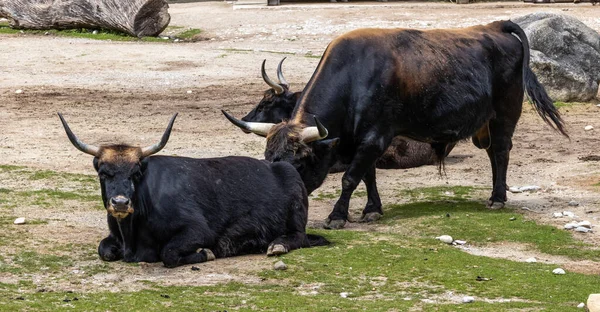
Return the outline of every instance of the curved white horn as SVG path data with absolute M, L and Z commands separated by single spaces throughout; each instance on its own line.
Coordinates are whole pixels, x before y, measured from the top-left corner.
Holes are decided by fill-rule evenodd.
M 280 84 L 283 85 L 285 85 L 289 90 L 290 85 L 289 84 L 284 77 L 283 73 L 282 72 L 282 65 L 284 61 L 287 57 L 284 57 L 280 62 L 278 65 L 277 70 L 278 79 Z
M 162 137 L 160 142 L 150 146 L 143 148 L 142 149 L 142 157 L 146 157 L 156 153 L 160 151 L 166 144 L 170 136 L 171 131 L 173 126 L 173 124 L 178 114 L 179 113 L 175 113 L 172 117 Z
M 264 59 L 261 68 L 261 72 L 263 80 L 272 88 L 274 89 L 276 95 L 282 94 L 284 92 L 284 88 L 282 86 L 270 79 L 266 73 L 265 67 L 266 59 Z
M 91 145 L 86 144 L 79 140 L 71 130 L 67 123 L 60 112 L 58 112 L 58 115 L 60 119 L 68 137 L 72 144 L 78 149 L 83 152 L 94 156 L 98 156 L 99 148 L 99 147 Z
M 260 136 L 266 137 L 269 131 L 275 124 L 273 123 L 251 122 L 247 122 L 237 119 L 229 114 L 223 110 L 221 110 L 222 112 L 229 121 L 247 133 L 251 132 Z
M 323 139 L 327 137 L 328 135 L 328 131 L 325 127 L 325 126 L 320 123 L 316 116 L 314 116 L 316 126 L 313 126 L 304 128 L 301 134 L 301 138 L 303 142 L 308 143 L 314 141 Z

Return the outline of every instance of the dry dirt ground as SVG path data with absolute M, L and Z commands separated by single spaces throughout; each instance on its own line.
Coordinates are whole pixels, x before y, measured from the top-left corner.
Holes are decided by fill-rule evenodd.
M 218 2 L 171 5 L 172 25 L 203 29 L 202 41 L 191 43 L 112 42 L 44 36 L 0 35 L 0 164 L 76 173 L 94 174 L 91 157 L 76 150 L 68 141 L 56 115 L 60 110 L 81 139 L 92 144 L 123 142 L 148 146 L 158 140 L 171 115 L 180 112 L 171 139 L 162 154 L 201 157 L 236 155 L 261 157 L 264 146 L 263 138 L 243 134 L 223 118 L 219 110 L 225 109 L 237 116 L 243 116 L 261 96 L 266 87 L 260 76 L 259 67 L 262 60 L 267 58 L 267 68 L 273 76 L 278 60 L 287 55 L 284 71 L 294 90 L 302 88 L 314 70 L 327 43 L 337 35 L 359 27 L 390 27 L 441 28 L 469 26 L 541 11 L 573 15 L 600 32 L 600 8 L 585 4 L 538 5 L 518 3 L 490 3 L 461 6 L 445 3 L 386 3 L 368 2 L 341 4 L 322 3 L 285 5 L 278 7 L 244 6 Z M 568 220 L 552 218 L 552 212 L 569 210 L 597 226 L 600 220 L 600 169 L 597 161 L 582 161 L 581 157 L 600 154 L 599 123 L 600 108 L 596 102 L 561 108 L 572 139 L 563 138 L 545 124 L 527 104 L 515 135 L 508 180 L 510 186 L 539 185 L 542 191 L 534 193 L 509 194 L 509 205 L 529 208 L 524 212 L 531 218 L 560 227 Z M 384 204 L 397 203 L 399 198 L 390 196 L 397 189 L 433 186 L 491 186 L 491 170 L 486 154 L 465 141 L 455 148 L 446 164 L 446 176 L 440 177 L 434 165 L 407 170 L 378 170 L 378 183 Z M 258 268 L 269 264 L 261 255 L 220 260 L 217 265 L 204 266 L 205 280 L 185 280 L 184 269 L 168 271 L 155 264 L 129 277 L 110 274 L 93 283 L 94 287 L 126 283 L 136 280 L 181 275 L 172 283 L 195 284 L 244 279 L 242 267 Z M 95 243 L 107 232 L 102 211 L 40 211 L 30 207 L 21 207 L 15 214 L 30 218 L 52 220 L 41 234 Z M 310 224 L 315 227 L 328 215 L 334 200 L 310 201 Z M 511 245 L 473 251 L 488 255 L 523 260 L 528 255 Z M 334 192 L 340 188 L 340 174 L 332 174 L 318 192 Z M 0 186 L 29 189 L 37 187 L 29 181 L 0 181 Z M 600 231 L 595 227 L 592 233 L 576 235 L 579 239 L 599 245 Z M 357 217 L 367 199 L 359 197 L 351 202 L 352 217 Z M 346 226 L 351 229 L 369 229 L 375 225 L 351 223 Z M 577 207 L 568 207 L 567 203 L 574 200 L 581 204 Z M 584 132 L 585 125 L 594 125 L 597 129 Z M 489 194 L 482 194 L 483 203 Z

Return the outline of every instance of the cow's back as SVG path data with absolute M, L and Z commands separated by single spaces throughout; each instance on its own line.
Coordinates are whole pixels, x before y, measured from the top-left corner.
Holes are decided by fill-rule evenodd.
M 292 204 L 307 208 L 307 195 L 299 175 L 291 165 L 286 163 L 273 164 L 252 158 L 235 156 L 219 158 L 196 159 L 181 157 L 155 156 L 147 159 L 145 172 L 139 188 L 140 196 L 144 201 L 144 206 L 150 218 L 149 223 L 151 227 L 160 229 L 166 232 L 173 232 L 182 227 L 196 227 L 213 243 L 235 242 L 241 238 L 253 242 L 248 233 L 257 233 L 266 239 L 285 234 L 285 219 Z M 230 250 L 232 254 L 238 254 L 240 250 Z M 263 245 L 264 241 L 254 241 L 259 245 Z M 245 246 L 250 250 L 254 246 Z
M 348 132 L 363 128 L 362 124 L 382 123 L 402 135 L 426 142 L 451 142 L 469 137 L 494 115 L 493 97 L 514 85 L 522 85 L 522 67 L 523 51 L 519 39 L 503 30 L 505 23 L 513 23 L 501 21 L 485 25 L 459 29 L 416 30 L 412 29 L 362 29 L 350 32 L 335 39 L 329 46 L 311 81 L 346 81 L 346 86 L 339 92 L 348 92 L 343 101 L 346 119 L 343 124 Z M 314 99 L 326 97 L 319 90 L 301 99 L 302 108 L 298 108 L 297 118 L 307 116 L 301 112 L 307 111 L 320 116 L 329 116 L 328 110 L 340 111 L 340 105 L 325 104 Z M 321 87 L 310 82 L 306 89 Z M 321 118 L 327 122 L 332 118 Z

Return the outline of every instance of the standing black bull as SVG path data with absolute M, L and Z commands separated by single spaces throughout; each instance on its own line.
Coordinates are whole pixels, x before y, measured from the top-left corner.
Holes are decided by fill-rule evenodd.
M 362 178 L 367 186 L 368 202 L 363 212 L 363 218 L 368 220 L 377 219 L 383 213 L 375 182 L 375 162 L 382 154 L 395 136 L 402 135 L 419 141 L 432 143 L 437 155 L 441 155 L 448 144 L 471 137 L 476 146 L 486 150 L 491 162 L 493 175 L 493 188 L 488 207 L 495 209 L 503 207 L 506 200 L 506 177 L 513 132 L 521 113 L 524 89 L 542 119 L 566 136 L 562 119 L 545 91 L 529 67 L 529 45 L 525 34 L 519 26 L 509 21 L 497 21 L 489 24 L 454 30 L 360 29 L 340 36 L 330 44 L 300 98 L 290 120 L 276 125 L 270 124 L 245 123 L 228 116 L 238 126 L 267 137 L 266 160 L 291 162 L 304 176 L 312 174 L 315 179 L 314 186 L 322 183 L 323 174 L 314 169 L 324 145 L 334 146 L 339 138 L 337 156 L 351 160 L 350 166 L 342 178 L 342 192 L 326 222 L 326 228 L 342 228 L 346 222 L 350 197 Z M 337 139 L 322 140 L 328 135 Z
M 199 159 L 180 157 L 158 156 L 148 157 L 162 149 L 167 143 L 176 115 L 173 116 L 160 142 L 149 147 L 143 148 L 125 145 L 91 146 L 80 141 L 72 132 L 60 113 L 60 118 L 68 137 L 75 147 L 83 152 L 94 156 L 94 165 L 100 179 L 102 198 L 108 213 L 109 236 L 101 241 L 98 251 L 102 260 L 111 261 L 122 259 L 127 262 L 163 262 L 166 267 L 209 261 L 222 257 L 267 251 L 267 255 L 279 255 L 298 248 L 328 244 L 323 237 L 305 234 L 308 204 L 307 194 L 302 181 L 296 170 L 288 163 L 270 163 L 246 157 L 234 157 Z
M 263 97 L 257 106 L 244 117 L 243 116 L 242 121 L 251 122 L 256 122 L 277 123 L 290 118 L 300 96 L 301 92 L 291 92 L 289 83 L 286 80 L 282 72 L 282 64 L 285 59 L 284 57 L 278 65 L 277 70 L 278 83 L 269 78 L 265 70 L 265 64 L 266 60 L 262 62 L 261 72 L 263 80 L 272 88 L 265 91 Z M 409 140 L 403 137 L 395 137 L 384 153 L 376 162 L 376 168 L 385 169 L 402 169 L 434 164 L 438 162 L 438 158 L 430 144 Z M 338 162 L 330 168 L 330 173 L 345 171 L 348 166 Z M 449 146 L 444 156 L 448 154 L 453 146 Z

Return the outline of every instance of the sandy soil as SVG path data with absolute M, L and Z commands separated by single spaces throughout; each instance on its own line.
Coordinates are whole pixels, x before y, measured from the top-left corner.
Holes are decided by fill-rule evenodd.
M 278 60 L 287 55 L 284 71 L 293 88 L 300 90 L 308 80 L 319 60 L 305 55 L 320 55 L 329 41 L 337 35 L 359 27 L 395 27 L 436 28 L 469 26 L 541 11 L 573 15 L 600 32 L 599 7 L 583 4 L 537 5 L 518 3 L 490 3 L 461 6 L 450 4 L 404 3 L 297 4 L 272 7 L 234 5 L 218 2 L 171 5 L 172 25 L 204 29 L 202 35 L 206 40 L 194 43 L 163 43 L 114 42 L 27 35 L 0 35 L 0 163 L 69 172 L 93 174 L 92 159 L 73 148 L 67 139 L 56 115 L 60 110 L 80 139 L 93 144 L 124 142 L 149 146 L 158 140 L 171 115 L 180 112 L 169 143 L 162 154 L 202 157 L 237 155 L 261 157 L 264 147 L 264 139 L 235 130 L 220 114 L 222 107 L 237 116 L 243 116 L 260 98 L 267 87 L 260 77 L 259 67 L 262 60 L 267 58 L 267 68 L 273 76 Z M 589 220 L 596 227 L 600 216 L 600 189 L 593 185 L 600 182 L 598 162 L 579 160 L 585 156 L 599 154 L 598 119 L 600 108 L 591 103 L 562 109 L 571 137 L 570 141 L 551 130 L 530 108 L 526 108 L 515 135 L 508 180 L 510 186 L 537 185 L 543 189 L 535 193 L 509 194 L 509 205 L 528 208 L 526 215 L 542 222 L 562 227 L 568 220 L 552 218 L 552 212 L 570 210 L 577 215 L 577 220 Z M 440 178 L 434 165 L 407 170 L 378 170 L 378 183 L 384 204 L 399 201 L 390 194 L 401 188 L 446 185 L 491 186 L 491 171 L 486 154 L 468 143 L 459 143 L 446 163 L 446 176 Z M 101 212 L 65 215 L 61 211 L 61 221 L 52 224 L 68 231 L 65 225 L 87 220 L 86 226 L 93 227 L 98 237 L 105 229 Z M 329 213 L 334 201 L 312 201 L 310 211 L 311 225 L 317 226 Z M 330 192 L 340 188 L 340 173 L 330 176 L 319 192 Z M 359 197 L 351 202 L 352 217 L 357 217 L 367 199 Z M 577 235 L 579 239 L 599 245 L 599 233 L 594 226 L 595 232 Z M 243 257 L 220 261 L 234 268 L 239 261 L 245 266 L 256 257 Z M 373 225 L 350 223 L 347 228 L 367 229 Z M 30 218 L 42 212 L 25 210 Z M 164 274 L 158 268 L 151 266 L 152 274 Z M 489 249 L 487 254 L 500 253 L 498 247 Z M 584 131 L 585 125 L 594 125 L 596 130 Z M 581 204 L 570 208 L 567 203 L 574 200 Z M 223 280 L 231 275 L 223 270 Z M 258 268 L 268 262 L 258 262 Z

